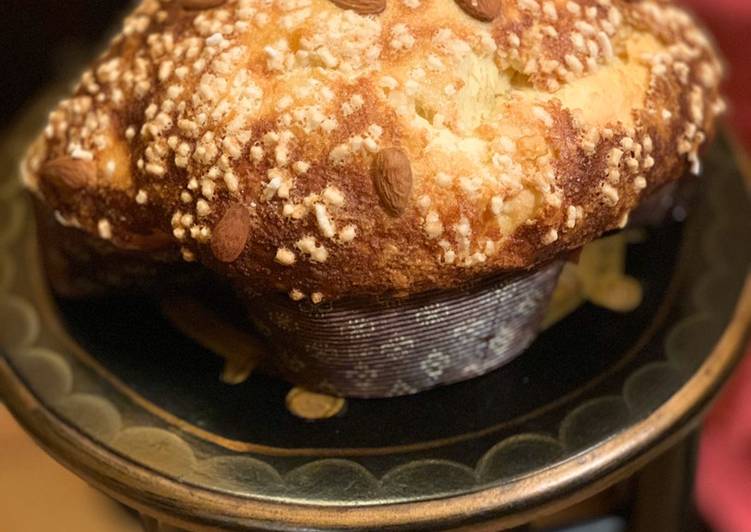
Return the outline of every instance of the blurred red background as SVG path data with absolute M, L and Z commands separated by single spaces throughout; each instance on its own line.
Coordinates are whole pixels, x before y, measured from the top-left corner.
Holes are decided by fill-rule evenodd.
M 751 356 L 747 355 L 743 363 L 706 420 L 701 438 L 696 484 L 696 499 L 703 516 L 715 530 L 731 532 L 751 532 Z M 748 41 L 751 36 L 751 0 L 684 0 L 705 22 L 713 33 L 727 60 L 728 72 L 726 91 L 731 105 L 727 119 L 747 150 L 751 149 L 751 64 Z
M 683 0 L 683 3 L 691 7 L 704 21 L 713 33 L 727 60 L 728 66 L 728 77 L 726 85 L 726 92 L 732 105 L 728 118 L 732 125 L 744 142 L 747 147 L 751 147 L 751 61 L 749 57 L 749 39 L 751 35 L 751 0 Z

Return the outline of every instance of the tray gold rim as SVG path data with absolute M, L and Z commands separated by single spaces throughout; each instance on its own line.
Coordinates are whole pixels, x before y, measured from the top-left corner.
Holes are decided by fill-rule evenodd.
M 526 522 L 533 513 L 553 511 L 583 499 L 636 470 L 691 430 L 741 356 L 748 339 L 751 320 L 751 277 L 749 273 L 732 318 L 706 361 L 680 390 L 648 417 L 588 451 L 538 473 L 470 493 L 430 500 L 367 506 L 333 506 L 259 500 L 193 486 L 164 476 L 103 447 L 62 420 L 19 383 L 7 361 L 0 357 L 0 390 L 10 410 L 23 426 L 51 455 L 101 490 L 125 504 L 174 524 L 272 529 L 279 525 L 347 529 L 379 527 L 454 526 L 471 522 L 482 522 L 478 529 L 512 526 Z M 675 433 L 669 430 L 680 425 Z

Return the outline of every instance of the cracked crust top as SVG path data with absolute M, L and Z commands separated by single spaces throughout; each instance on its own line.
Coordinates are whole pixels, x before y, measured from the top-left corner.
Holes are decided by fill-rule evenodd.
M 55 214 L 59 221 L 110 241 L 113 246 L 148 255 L 174 247 L 186 261 L 198 261 L 253 293 L 285 291 L 294 299 L 322 299 L 364 294 L 407 293 L 454 286 L 492 272 L 529 268 L 625 223 L 630 211 L 651 191 L 699 167 L 698 151 L 725 105 L 717 92 L 722 68 L 709 40 L 687 13 L 662 0 L 143 0 L 106 51 L 83 76 L 72 97 L 60 103 L 24 163 L 25 182 Z

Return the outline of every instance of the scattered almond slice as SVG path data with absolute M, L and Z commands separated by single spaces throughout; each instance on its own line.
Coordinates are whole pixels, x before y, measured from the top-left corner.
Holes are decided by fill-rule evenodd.
M 227 384 L 239 384 L 245 381 L 266 355 L 266 348 L 256 337 L 230 325 L 219 316 L 192 297 L 174 295 L 161 300 L 161 309 L 164 314 L 178 330 L 226 361 L 220 379 Z
M 615 312 L 628 312 L 632 311 L 638 307 L 642 300 L 642 287 L 638 280 L 629 276 L 619 275 L 614 275 L 603 279 L 598 282 L 597 289 L 593 292 L 588 293 L 588 297 L 591 302 L 599 306 Z
M 628 243 L 635 240 L 634 231 L 625 231 L 593 242 L 583 247 L 577 264 L 567 263 L 563 269 L 543 323 L 543 328 L 547 328 L 561 320 L 574 311 L 587 300 L 600 307 L 616 312 L 631 312 L 639 306 L 643 297 L 642 288 L 638 280 L 625 274 L 625 262 Z
M 287 409 L 294 415 L 300 418 L 308 420 L 319 420 L 331 418 L 341 413 L 346 405 L 346 401 L 342 398 L 308 391 L 302 388 L 295 387 L 287 394 L 286 401 Z

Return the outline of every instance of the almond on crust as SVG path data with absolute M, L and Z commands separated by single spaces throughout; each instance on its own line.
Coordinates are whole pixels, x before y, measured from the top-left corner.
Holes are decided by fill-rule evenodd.
M 718 89 L 723 70 L 711 42 L 690 16 L 670 2 L 651 0 L 272 0 L 142 0 L 103 55 L 83 75 L 74 95 L 59 104 L 24 162 L 25 183 L 60 219 L 131 253 L 141 240 L 133 235 L 164 235 L 159 245 L 233 280 L 241 291 L 256 294 L 276 292 L 332 298 L 365 294 L 406 293 L 453 286 L 489 273 L 530 268 L 615 228 L 651 191 L 699 167 L 698 153 L 724 108 Z M 395 149 L 404 156 L 386 180 L 373 174 L 380 153 Z M 151 240 L 142 250 L 144 262 L 156 251 Z

